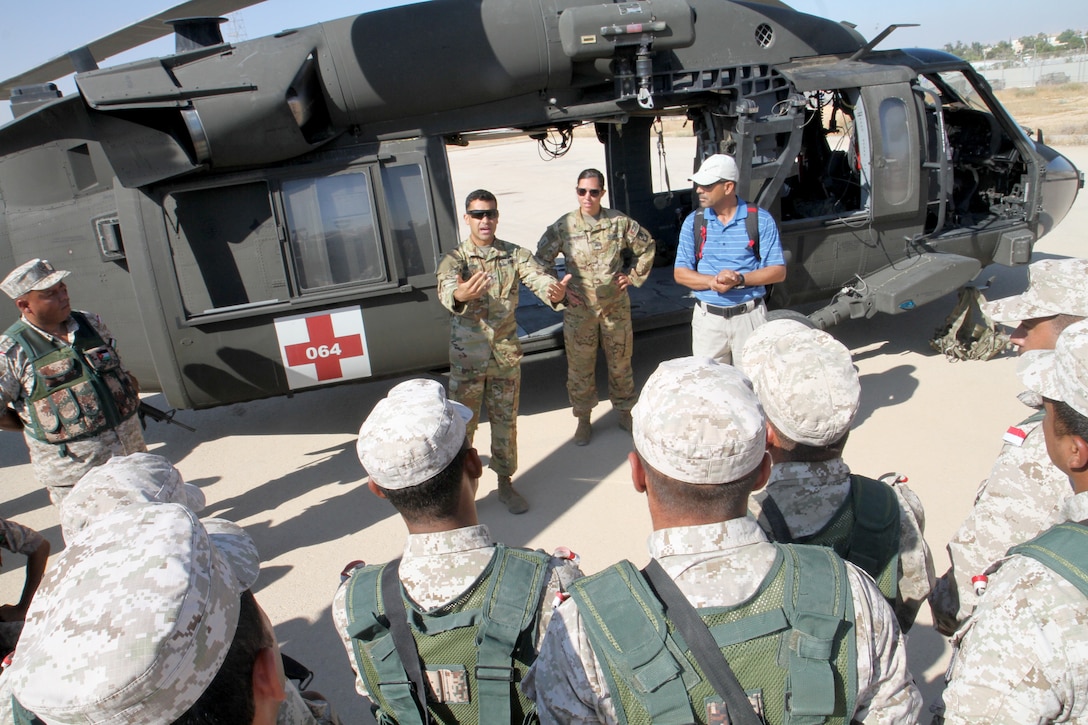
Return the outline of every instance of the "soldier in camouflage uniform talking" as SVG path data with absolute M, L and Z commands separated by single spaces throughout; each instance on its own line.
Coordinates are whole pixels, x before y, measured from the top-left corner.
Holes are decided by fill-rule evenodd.
M 450 397 L 468 407 L 474 413 L 468 427 L 468 439 L 472 441 L 485 401 L 491 425 L 491 467 L 497 475 L 499 499 L 511 513 L 520 514 L 529 509 L 526 500 L 513 488 L 511 478 L 517 468 L 517 447 L 516 424 L 520 394 L 520 362 L 523 354 L 517 335 L 516 311 L 519 297 L 519 283 L 525 284 L 537 297 L 556 310 L 562 309 L 570 274 L 560 283 L 523 247 L 495 238 L 499 217 L 496 197 L 487 190 L 476 190 L 468 194 L 464 218 L 470 237 L 442 258 L 437 271 L 439 300 L 452 313 L 450 353 Z
M 0 429 L 23 432 L 37 479 L 46 487 L 53 503 L 58 505 L 84 473 L 113 457 L 147 450 L 136 413 L 139 405 L 138 382 L 121 364 L 114 339 L 99 316 L 71 309 L 64 279 L 70 272 L 55 269 L 47 260 L 33 259 L 12 271 L 0 285 L 18 307 L 22 317 L 0 336 L 0 404 L 7 406 L 0 414 Z
M 631 363 L 633 337 L 628 286 L 641 286 L 653 268 L 655 242 L 637 222 L 616 210 L 602 208 L 601 200 L 605 192 L 603 173 L 596 169 L 587 169 L 578 176 L 576 189 L 579 208 L 564 215 L 546 229 L 538 244 L 537 257 L 547 265 L 553 265 L 559 252 L 563 254 L 567 271 L 573 276 L 571 287 L 584 304 L 569 306 L 564 312 L 564 340 L 568 364 L 567 390 L 578 423 L 574 438 L 575 445 L 588 445 L 592 434 L 590 415 L 597 402 L 595 367 L 598 347 L 603 348 L 608 370 L 609 395 L 614 409 L 618 411 L 620 428 L 631 431 L 631 410 L 636 398 Z M 625 258 L 625 252 L 633 258 L 628 268 Z

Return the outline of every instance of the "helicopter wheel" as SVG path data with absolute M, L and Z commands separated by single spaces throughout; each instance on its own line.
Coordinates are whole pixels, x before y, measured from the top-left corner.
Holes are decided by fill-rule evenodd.
M 774 320 L 792 320 L 800 323 L 811 329 L 818 329 L 817 325 L 807 316 L 795 310 L 783 308 L 781 309 L 768 310 L 765 321 L 770 322 Z

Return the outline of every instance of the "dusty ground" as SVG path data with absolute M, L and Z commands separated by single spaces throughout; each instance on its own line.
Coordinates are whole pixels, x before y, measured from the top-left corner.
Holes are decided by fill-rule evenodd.
M 1051 145 L 1088 145 L 1088 84 L 1067 83 L 1059 85 L 1009 89 L 995 92 L 995 94 L 1017 122 L 1032 130 L 1033 136 L 1036 129 L 1042 129 L 1045 142 Z

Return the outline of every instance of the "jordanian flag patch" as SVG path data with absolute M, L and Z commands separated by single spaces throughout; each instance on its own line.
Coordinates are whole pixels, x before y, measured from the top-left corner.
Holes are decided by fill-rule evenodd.
M 1016 426 L 1010 426 L 1004 434 L 1003 437 L 1004 442 L 1020 447 L 1023 443 L 1027 435 L 1027 432 Z

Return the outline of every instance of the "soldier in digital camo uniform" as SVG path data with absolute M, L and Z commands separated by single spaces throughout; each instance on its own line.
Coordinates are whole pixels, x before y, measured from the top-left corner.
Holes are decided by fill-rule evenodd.
M 916 721 L 921 699 L 908 671 L 902 637 L 892 611 L 868 576 L 825 548 L 771 544 L 746 510 L 749 493 L 765 485 L 772 464 L 765 451 L 766 421 L 748 380 L 737 369 L 708 359 L 685 358 L 663 362 L 647 382 L 633 411 L 634 452 L 629 457 L 635 491 L 645 494 L 653 526 L 649 552 L 707 624 L 721 632 L 724 653 L 754 709 L 770 724 L 805 713 L 824 722 L 906 723 Z M 624 562 L 577 581 L 553 617 L 539 657 L 522 688 L 536 700 L 542 723 L 649 722 L 653 712 L 669 712 L 672 722 L 723 722 L 720 701 L 665 628 L 657 598 L 630 562 Z
M 976 586 L 980 592 L 986 585 L 984 571 L 1011 546 L 1024 542 L 1062 519 L 1061 502 L 1071 495 L 1066 476 L 1049 462 L 1041 426 L 1041 403 L 1035 393 L 1027 391 L 1018 397 L 1035 411 L 1024 420 L 1006 429 L 1002 448 L 987 479 L 980 483 L 972 510 L 947 545 L 951 565 L 948 571 L 938 578 L 929 599 L 937 630 L 950 635 L 966 620 L 978 601 Z M 984 304 L 986 312 L 997 322 L 1020 322 L 1010 339 L 1023 352 L 1038 349 L 1053 349 L 1060 333 L 1070 325 L 1088 316 L 1088 259 L 1053 259 L 1034 262 L 1028 269 L 1029 285 L 1022 294 Z
M 938 703 L 934 723 L 961 724 L 1088 723 L 1088 322 L 1078 322 L 1063 331 L 1055 349 L 1025 352 L 1018 371 L 1023 382 L 1043 397 L 1045 416 L 1041 425 L 1050 459 L 1066 476 L 1072 494 L 1061 503 L 1061 522 L 1034 538 L 1009 550 L 1009 557 L 988 568 L 989 585 L 967 623 L 955 634 L 953 659 L 948 671 L 949 682 L 943 697 L 944 713 Z
M 0 405 L 7 406 L 0 413 L 0 430 L 23 431 L 36 477 L 46 487 L 55 506 L 59 503 L 84 473 L 112 457 L 147 450 L 138 420 L 139 388 L 136 379 L 122 367 L 113 336 L 97 314 L 72 310 L 64 280 L 70 272 L 55 269 L 47 260 L 33 259 L 16 268 L 0 283 L 0 287 L 15 303 L 22 317 L 0 336 Z
M 922 505 L 916 494 L 902 482 L 888 483 L 854 475 L 841 456 L 860 402 L 861 386 L 848 349 L 831 335 L 793 320 L 774 320 L 752 332 L 741 354 L 742 366 L 748 373 L 768 419 L 768 449 L 774 465 L 766 488 L 752 495 L 748 507 L 772 541 L 819 544 L 830 547 L 872 575 L 895 611 L 904 632 L 908 631 L 934 583 L 933 561 L 923 536 L 925 519 Z
M 14 604 L 5 604 L 0 607 L 0 658 L 4 657 L 14 649 L 23 626 L 27 611 L 44 574 L 50 551 L 50 544 L 41 534 L 34 530 L 10 520 L 0 518 L 0 547 L 17 554 L 21 554 L 27 556 L 24 584 L 19 601 Z
M 285 676 L 272 627 L 250 591 L 260 569 L 254 543 L 239 526 L 221 519 L 202 520 L 182 503 L 142 503 L 125 504 L 88 522 L 58 554 L 29 610 L 26 625 L 10 667 L 0 679 L 0 722 L 65 724 L 172 723 L 179 725 L 213 722 L 295 725 L 340 725 L 326 702 L 314 692 L 306 702 Z
M 468 194 L 464 219 L 470 236 L 441 260 L 437 272 L 439 300 L 452 313 L 450 353 L 450 397 L 468 407 L 474 413 L 468 428 L 468 439 L 472 441 L 485 402 L 491 426 L 491 458 L 489 466 L 497 474 L 499 499 L 511 513 L 519 514 L 528 510 L 528 503 L 513 487 L 511 478 L 517 468 L 517 440 L 516 427 L 520 393 L 520 363 L 522 356 L 515 315 L 519 297 L 519 282 L 554 309 L 562 309 L 571 275 L 558 282 L 528 250 L 496 238 L 498 212 L 496 196 L 485 190 L 477 190 Z
M 418 378 L 397 385 L 376 405 L 360 428 L 357 448 L 360 460 L 369 475 L 369 490 L 388 501 L 399 511 L 409 531 L 402 558 L 387 565 L 354 567 L 334 598 L 332 615 L 356 675 L 356 689 L 379 707 L 384 717 L 401 722 L 420 719 L 419 702 L 403 689 L 412 663 L 402 661 L 399 647 L 390 655 L 389 638 L 404 633 L 428 677 L 426 702 L 440 722 L 520 722 L 530 704 L 517 695 L 518 676 L 534 659 L 557 596 L 581 574 L 569 550 L 552 557 L 538 551 L 509 548 L 493 542 L 486 526 L 479 524 L 474 500 L 483 466 L 476 451 L 467 444 L 466 426 L 472 415 L 465 405 L 447 399 L 440 382 Z M 403 608 L 403 629 L 393 631 L 387 603 Z M 517 621 L 505 621 L 514 612 Z
M 603 348 L 608 370 L 609 397 L 619 416 L 620 427 L 629 432 L 631 425 L 630 411 L 636 399 L 631 363 L 633 337 L 628 286 L 640 287 L 652 270 L 655 253 L 655 242 L 637 222 L 616 210 L 603 208 L 604 176 L 598 169 L 587 169 L 579 174 L 576 187 L 579 208 L 562 216 L 545 231 L 538 244 L 537 256 L 545 265 L 553 265 L 559 253 L 564 255 L 566 270 L 572 274 L 571 288 L 583 303 L 564 309 L 564 342 L 568 365 L 567 389 L 574 415 L 578 421 L 574 439 L 576 445 L 588 445 L 592 435 L 590 416 L 598 401 L 595 370 L 598 348 Z M 630 268 L 625 270 L 625 251 L 633 257 Z

